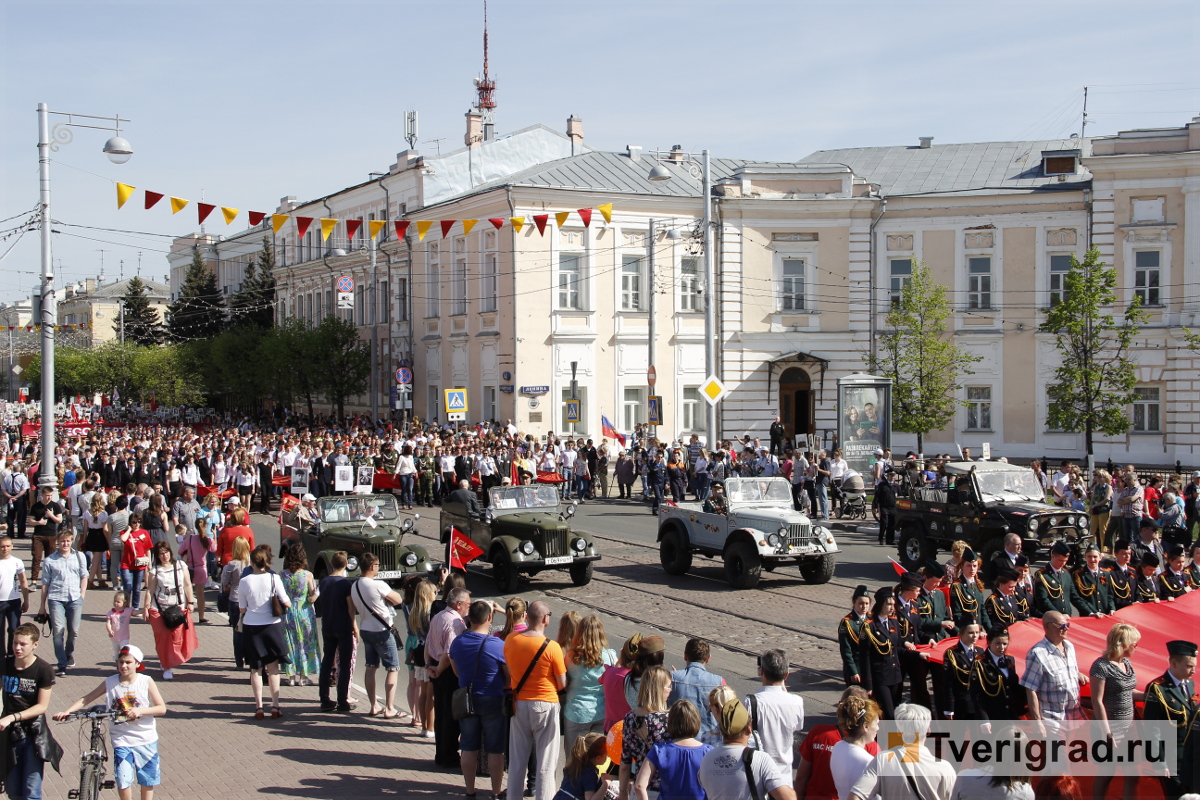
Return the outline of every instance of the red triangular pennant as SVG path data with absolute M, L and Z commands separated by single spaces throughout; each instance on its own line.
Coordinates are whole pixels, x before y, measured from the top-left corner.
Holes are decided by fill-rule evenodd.
M 410 221 L 397 221 L 394 223 L 396 234 L 398 239 L 403 239 L 410 224 Z
M 504 218 L 489 218 L 488 221 L 498 230 L 502 228 L 504 224 Z
M 303 237 L 314 220 L 312 217 L 306 217 L 296 216 L 295 218 L 297 225 L 297 234 L 299 237 Z
M 457 220 L 440 220 L 440 226 L 443 238 L 445 238 L 452 227 Z
M 205 220 L 213 210 L 215 210 L 216 206 L 212 204 L 201 203 L 197 203 L 198 216 L 199 224 L 203 224 Z
M 145 209 L 150 209 L 165 196 L 163 194 L 146 190 L 145 193 Z
M 542 215 L 533 215 L 533 219 L 540 235 L 544 235 L 544 231 L 548 221 L 549 216 L 547 213 Z
M 584 208 L 577 211 L 585 227 L 590 227 L 590 223 L 593 210 L 592 208 Z
M 483 550 L 455 527 L 451 527 L 450 567 L 465 569 L 466 564 L 483 554 Z
M 258 212 L 250 211 L 248 214 L 248 219 L 249 223 L 252 227 L 261 224 L 266 215 L 265 212 Z
M 362 224 L 362 219 L 349 219 L 345 221 L 346 226 L 347 238 L 353 238 Z

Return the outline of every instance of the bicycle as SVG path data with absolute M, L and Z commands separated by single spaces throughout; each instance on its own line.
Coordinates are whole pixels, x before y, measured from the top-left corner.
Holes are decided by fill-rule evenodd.
M 98 800 L 101 790 L 115 788 L 115 781 L 104 779 L 107 773 L 106 764 L 109 758 L 105 740 L 105 721 L 112 721 L 113 725 L 126 721 L 125 715 L 117 711 L 110 710 L 100 704 L 70 713 L 65 719 L 58 721 L 62 723 L 79 720 L 90 720 L 91 728 L 88 747 L 80 755 L 80 781 L 78 789 L 69 790 L 68 797 L 72 800 Z

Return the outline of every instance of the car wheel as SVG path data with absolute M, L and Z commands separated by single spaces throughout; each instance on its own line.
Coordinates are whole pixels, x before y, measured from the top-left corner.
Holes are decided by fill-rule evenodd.
M 511 594 L 518 591 L 520 576 L 508 551 L 500 550 L 492 562 L 492 575 L 500 594 Z
M 568 569 L 574 586 L 583 586 L 587 585 L 591 582 L 593 574 L 593 566 L 594 562 L 588 561 L 574 564 Z
M 817 559 L 801 564 L 800 569 L 801 575 L 808 584 L 823 584 L 831 580 L 835 572 L 836 560 L 834 554 L 826 554 Z
M 915 525 L 909 525 L 902 530 L 898 545 L 900 562 L 907 568 L 911 570 L 917 570 L 923 562 L 932 556 L 933 548 L 927 537 L 921 529 Z
M 684 536 L 677 527 L 673 526 L 664 532 L 660 545 L 660 561 L 665 572 L 670 575 L 680 575 L 686 573 L 690 568 L 692 561 L 692 554 Z
M 757 585 L 761 576 L 762 559 L 752 544 L 745 541 L 736 541 L 729 546 L 725 554 L 724 562 L 727 578 L 731 586 L 736 589 L 750 589 Z
M 326 565 L 324 561 L 320 559 L 317 563 L 314 569 L 314 579 L 318 582 L 327 576 L 328 573 Z

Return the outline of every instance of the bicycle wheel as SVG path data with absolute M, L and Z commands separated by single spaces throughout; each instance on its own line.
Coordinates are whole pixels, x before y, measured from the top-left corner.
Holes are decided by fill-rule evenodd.
M 100 788 L 100 775 L 97 769 L 98 765 L 94 763 L 85 763 L 81 768 L 80 787 L 78 796 L 78 800 L 98 800 Z

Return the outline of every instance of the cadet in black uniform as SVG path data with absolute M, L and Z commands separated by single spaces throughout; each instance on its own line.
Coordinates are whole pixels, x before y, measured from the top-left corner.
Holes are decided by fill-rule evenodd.
M 1090 543 L 1084 554 L 1084 564 L 1074 571 L 1072 579 L 1075 591 L 1072 599 L 1081 617 L 1104 617 L 1116 611 L 1115 601 L 1108 574 L 1100 569 L 1101 553 L 1096 543 Z
M 870 594 L 867 585 L 858 585 L 854 591 L 852 599 L 852 611 L 841 620 L 838 627 L 838 640 L 843 666 L 844 680 L 847 685 L 857 685 L 862 683 L 859 664 L 863 630 L 868 621 L 868 614 L 871 604 Z
M 1138 575 L 1137 566 L 1131 563 L 1132 551 L 1128 540 L 1118 539 L 1114 546 L 1114 555 L 1116 563 L 1108 569 L 1110 587 L 1114 601 L 1114 607 L 1118 610 L 1134 604 L 1138 601 L 1134 594 Z
M 930 694 L 928 682 L 929 669 L 926 654 L 916 650 L 917 644 L 927 644 L 929 640 L 923 640 L 920 636 L 921 620 L 917 602 L 923 583 L 921 576 L 911 571 L 901 576 L 895 615 L 903 644 L 900 653 L 901 672 L 909 680 L 911 702 L 932 709 L 932 698 Z
M 996 576 L 993 593 L 988 596 L 985 605 L 989 617 L 993 625 L 1000 625 L 1006 627 L 1024 619 L 1025 615 L 1021 612 L 1015 592 L 1018 576 L 1013 570 L 1003 569 Z
M 1070 574 L 1064 567 L 1070 555 L 1070 548 L 1061 540 L 1051 547 L 1050 564 L 1036 572 L 1033 580 L 1034 590 L 1034 607 L 1031 615 L 1039 619 L 1049 611 L 1057 611 L 1067 616 L 1071 616 L 1071 608 L 1075 593 L 1074 583 Z
M 1135 596 L 1138 603 L 1159 603 L 1160 600 L 1156 573 L 1160 565 L 1158 557 L 1151 552 L 1146 552 L 1139 563 L 1137 579 L 1135 585 Z
M 978 578 L 978 559 L 972 548 L 967 548 L 962 554 L 960 578 L 952 585 L 950 592 L 951 617 L 956 621 L 964 615 L 970 615 L 986 628 L 990 627 L 990 620 L 986 610 L 984 589 Z
M 920 633 L 919 638 L 921 642 L 938 642 L 948 637 L 955 628 L 951 619 L 945 594 L 940 587 L 945 575 L 945 568 L 931 559 L 921 570 L 924 580 L 924 585 L 917 602 L 920 619 Z
M 1193 589 L 1200 588 L 1200 541 L 1193 542 L 1189 550 L 1189 555 L 1191 559 L 1185 570 L 1188 576 L 1189 582 Z
M 1159 589 L 1159 597 L 1164 600 L 1172 601 L 1190 592 L 1192 588 L 1185 569 L 1185 550 L 1182 544 L 1169 545 L 1167 552 L 1167 568 L 1158 577 Z
M 1016 559 L 1015 565 L 1018 578 L 1014 592 L 1019 610 L 1022 615 L 1020 619 L 1029 619 L 1033 612 L 1033 586 L 1030 574 L 1030 566 L 1028 557 L 1023 554 Z
M 1176 640 L 1167 642 L 1169 665 L 1167 672 L 1151 681 L 1145 690 L 1144 720 L 1168 720 L 1176 730 L 1176 743 L 1178 754 L 1178 773 L 1160 779 L 1166 800 L 1176 800 L 1185 793 L 1200 792 L 1200 705 L 1196 701 L 1193 677 L 1196 665 L 1197 643 Z
M 941 714 L 945 719 L 969 720 L 974 719 L 975 715 L 970 696 L 970 682 L 975 660 L 983 652 L 976 646 L 982 633 L 982 628 L 971 615 L 962 615 L 955 621 L 959 632 L 959 641 L 957 645 L 946 650 L 943 655 L 943 667 L 945 678 L 938 686 L 940 691 L 938 703 Z
M 1007 628 L 998 625 L 989 632 L 987 651 L 975 660 L 971 678 L 970 694 L 976 719 L 986 724 L 993 720 L 1016 720 L 1027 712 L 1027 701 L 1024 689 L 1020 684 L 1020 677 L 1013 658 L 1006 654 L 1010 641 Z
M 892 587 L 881 587 L 875 594 L 875 600 L 870 621 L 863 629 L 863 639 L 860 652 L 860 675 L 862 679 L 862 686 L 880 706 L 883 719 L 893 719 L 895 706 L 900 702 L 902 694 L 902 676 L 899 660 L 899 652 L 902 647 L 898 627 L 892 616 L 895 606 Z

